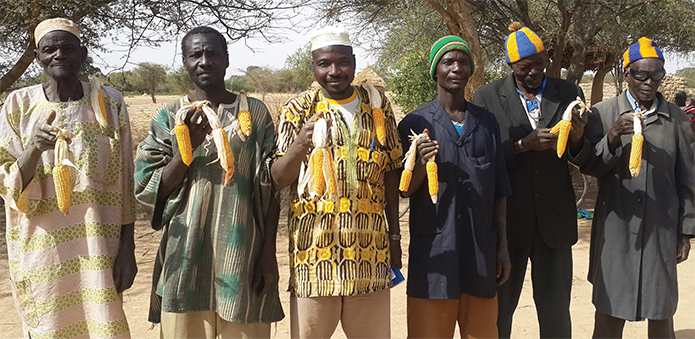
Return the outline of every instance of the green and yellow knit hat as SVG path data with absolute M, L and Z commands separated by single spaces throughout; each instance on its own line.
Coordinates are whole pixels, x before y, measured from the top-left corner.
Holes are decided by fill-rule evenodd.
M 457 49 L 465 52 L 469 56 L 471 64 L 471 76 L 475 70 L 475 66 L 469 44 L 464 40 L 457 36 L 449 35 L 451 36 L 446 36 L 436 41 L 431 48 L 430 53 L 430 76 L 434 81 L 435 77 L 437 64 L 441 58 L 446 52 Z
M 506 63 L 514 63 L 526 57 L 534 55 L 544 51 L 543 43 L 536 33 L 527 27 L 522 27 L 519 22 L 513 22 L 509 25 L 509 29 L 512 33 L 507 37 L 505 45 L 506 55 Z

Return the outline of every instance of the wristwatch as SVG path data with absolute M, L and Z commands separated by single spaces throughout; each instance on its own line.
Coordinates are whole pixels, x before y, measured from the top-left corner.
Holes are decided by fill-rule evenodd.
M 527 150 L 523 147 L 523 143 L 522 140 L 524 139 L 521 139 L 517 140 L 516 144 L 521 152 L 525 152 Z
M 389 234 L 389 239 L 392 240 L 397 241 L 401 240 L 401 235 L 399 234 Z

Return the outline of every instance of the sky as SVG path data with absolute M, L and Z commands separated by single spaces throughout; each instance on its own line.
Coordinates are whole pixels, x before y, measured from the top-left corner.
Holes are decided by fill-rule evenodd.
M 284 35 L 282 43 L 269 43 L 259 38 L 238 41 L 228 46 L 230 58 L 230 64 L 226 74 L 227 78 L 234 74 L 244 74 L 241 70 L 245 70 L 249 66 L 269 67 L 273 69 L 280 69 L 284 67 L 286 58 L 298 49 L 310 41 L 309 33 L 301 33 L 291 32 Z M 150 62 L 165 65 L 171 69 L 177 69 L 182 65 L 181 60 L 180 45 L 173 42 L 155 48 L 143 47 L 137 49 L 130 57 L 129 64 L 125 68 L 126 70 L 133 69 L 139 62 Z M 107 48 L 111 48 L 113 53 L 105 53 L 97 52 L 94 65 L 101 68 L 103 72 L 108 73 L 123 65 L 126 55 L 125 51 L 121 52 L 106 44 Z M 373 62 L 368 57 L 366 51 L 358 46 L 354 46 L 354 50 L 356 58 L 358 72 Z

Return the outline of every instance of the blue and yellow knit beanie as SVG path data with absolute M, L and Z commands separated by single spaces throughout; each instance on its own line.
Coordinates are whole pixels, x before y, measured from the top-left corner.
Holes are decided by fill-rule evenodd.
M 509 27 L 509 29 L 512 33 L 507 37 L 505 45 L 506 55 L 506 63 L 514 63 L 526 57 L 534 55 L 544 51 L 543 43 L 536 33 L 527 27 L 522 27 L 519 22 L 512 22 Z
M 449 35 L 451 36 L 446 36 L 436 41 L 431 48 L 430 53 L 430 76 L 434 81 L 437 65 L 442 56 L 448 51 L 457 49 L 465 52 L 469 56 L 471 64 L 471 76 L 475 70 L 475 66 L 469 44 L 464 40 L 457 36 Z
M 624 62 L 624 68 L 627 68 L 631 63 L 644 58 L 657 58 L 665 62 L 664 56 L 659 48 L 656 43 L 649 39 L 645 37 L 640 37 L 637 42 L 633 44 L 625 51 L 623 56 Z

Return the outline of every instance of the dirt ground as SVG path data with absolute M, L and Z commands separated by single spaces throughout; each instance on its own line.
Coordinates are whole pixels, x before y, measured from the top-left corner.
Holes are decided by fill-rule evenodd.
M 155 232 L 150 228 L 148 220 L 139 220 L 136 224 L 136 255 L 139 271 L 133 287 L 124 293 L 124 305 L 133 338 L 159 338 L 159 329 L 147 322 L 147 316 L 152 270 L 161 232 Z M 587 281 L 590 220 L 579 219 L 579 242 L 573 247 L 574 269 L 571 310 L 574 338 L 589 338 L 592 332 L 594 307 L 591 302 L 591 284 Z M 695 338 L 695 264 L 695 249 L 691 254 L 691 258 L 678 266 L 680 299 L 678 310 L 674 319 L 677 338 Z M 12 299 L 7 260 L 7 251 L 4 232 L 4 221 L 0 230 L 0 338 L 21 338 L 21 323 Z M 281 299 L 287 317 L 274 325 L 272 331 L 272 337 L 280 339 L 289 338 L 289 294 L 286 290 L 289 276 L 288 257 L 286 250 L 288 246 L 286 217 L 281 217 L 277 247 L 280 276 Z M 535 307 L 533 301 L 529 264 L 521 299 L 515 315 L 512 336 L 520 338 L 533 338 L 539 336 Z M 135 145 L 146 135 L 150 118 L 157 108 L 176 97 L 158 97 L 158 103 L 153 105 L 148 97 L 127 97 Z M 391 328 L 392 338 L 407 338 L 405 283 L 391 289 Z M 625 325 L 624 338 L 647 338 L 647 322 L 636 322 Z M 407 277 L 407 258 L 409 239 L 407 215 L 401 219 L 400 226 L 403 234 L 402 243 L 404 255 L 402 273 Z M 286 97 L 270 96 L 266 100 L 271 111 L 277 112 L 278 103 L 283 101 Z M 591 186 L 588 200 L 580 207 L 593 210 L 596 185 Z M 340 326 L 332 338 L 345 338 Z M 283 202 L 283 214 L 286 214 L 287 204 Z

